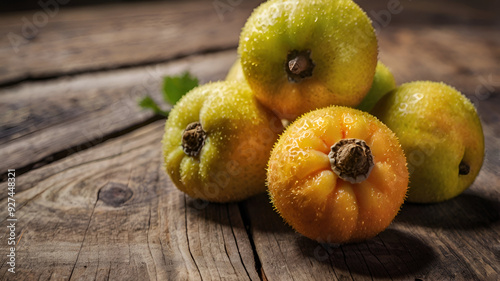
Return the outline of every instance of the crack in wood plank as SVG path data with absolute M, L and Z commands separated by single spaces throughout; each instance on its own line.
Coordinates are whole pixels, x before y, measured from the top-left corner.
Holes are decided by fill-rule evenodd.
M 234 232 L 232 221 L 229 215 L 229 210 L 228 206 L 226 206 L 226 210 L 227 218 L 229 222 L 232 235 L 234 239 L 234 241 L 238 241 L 236 236 Z M 244 262 L 242 257 L 241 254 L 239 256 L 240 260 L 249 279 L 252 280 L 252 278 L 249 273 Z M 236 243 L 236 248 L 238 252 L 239 253 L 240 253 L 240 249 L 239 248 L 238 243 Z M 226 250 L 226 255 L 227 253 L 227 248 Z M 238 209 L 239 211 L 239 207 L 238 205 Z M 253 253 L 254 255 L 256 254 L 254 253 Z M 249 238 L 250 240 L 250 237 Z M 228 255 L 229 257 L 229 254 Z
M 191 250 L 191 246 L 190 244 L 188 232 L 187 213 L 187 206 L 186 195 L 183 195 L 184 201 L 184 205 L 185 211 L 184 215 L 185 223 L 185 234 L 186 232 L 187 245 L 189 253 L 195 265 L 197 271 L 202 281 L 203 279 L 203 278 L 200 270 Z
M 83 236 L 81 244 L 74 263 L 69 276 L 68 280 L 71 280 L 75 268 L 80 256 L 88 231 L 89 230 L 93 215 L 94 215 L 95 209 L 99 200 L 99 199 L 96 195 L 96 199 L 92 209 L 92 211 L 89 217 L 88 223 Z
M 341 249 L 343 255 L 343 259 L 349 273 L 352 280 L 354 280 L 354 278 L 352 274 L 352 270 L 350 269 L 349 264 L 347 261 L 347 257 L 344 250 L 342 246 L 340 246 L 339 249 Z
M 500 203 L 498 190 L 489 188 L 498 184 L 498 112 L 498 85 L 487 85 L 488 97 L 478 95 L 477 90 L 482 82 L 478 77 L 500 77 L 495 63 L 500 55 L 500 42 L 495 27 L 488 25 L 428 25 L 404 26 L 392 24 L 380 32 L 381 59 L 393 70 L 399 82 L 421 79 L 442 80 L 456 86 L 475 101 L 482 116 L 487 145 L 487 154 L 482 172 L 471 189 L 449 203 L 432 206 L 407 206 L 387 230 L 374 239 L 354 246 L 346 245 L 332 250 L 325 249 L 328 258 L 324 261 L 314 255 L 314 249 L 325 246 L 303 238 L 285 225 L 269 206 L 268 198 L 260 196 L 238 204 L 236 210 L 242 218 L 232 216 L 233 205 L 211 205 L 200 211 L 187 204 L 188 198 L 175 189 L 162 169 L 160 158 L 156 153 L 163 128 L 161 122 L 143 125 L 137 111 L 129 117 L 128 123 L 120 123 L 120 110 L 111 106 L 115 99 L 102 99 L 100 104 L 108 107 L 69 112 L 95 92 L 82 86 L 82 82 L 93 82 L 99 96 L 121 99 L 120 93 L 131 90 L 135 84 L 140 84 L 149 93 L 159 98 L 159 80 L 150 84 L 134 77 L 145 72 L 142 78 L 151 76 L 150 67 L 136 67 L 75 76 L 71 78 L 22 83 L 9 89 L 0 89 L 0 100 L 13 97 L 17 99 L 11 106 L 30 105 L 30 91 L 51 99 L 49 106 L 55 107 L 61 98 L 68 106 L 64 109 L 53 109 L 57 114 L 47 119 L 10 122 L 7 126 L 18 126 L 16 133 L 0 139 L 0 143 L 25 142 L 6 154 L 3 146 L 0 153 L 9 156 L 20 150 L 30 157 L 34 151 L 45 151 L 43 146 L 30 151 L 30 140 L 38 140 L 42 134 L 60 136 L 55 133 L 77 127 L 90 131 L 97 130 L 84 117 L 108 118 L 116 124 L 89 139 L 94 141 L 135 124 L 141 124 L 118 138 L 91 144 L 86 151 L 56 157 L 58 161 L 34 169 L 19 177 L 19 218 L 26 233 L 18 253 L 20 273 L 27 280 L 51 278 L 62 279 L 71 268 L 71 277 L 88 274 L 107 279 L 134 278 L 181 279 L 240 278 L 253 280 L 350 278 L 355 280 L 371 278 L 410 279 L 420 278 L 439 279 L 498 279 L 498 247 L 490 245 L 500 234 L 498 212 Z M 102 180 L 123 180 L 123 173 L 127 176 L 125 181 L 135 192 L 131 202 L 112 208 L 96 201 L 89 220 L 85 226 L 81 215 L 93 202 L 79 193 L 91 189 Z M 196 68 L 208 82 L 212 76 L 222 78 L 236 56 L 234 51 L 209 54 L 222 60 L 211 61 L 206 56 L 178 59 L 154 74 Z M 77 135 L 73 149 L 89 140 L 88 135 Z M 89 261 L 89 268 L 78 268 L 78 259 Z M 195 240 L 199 251 L 195 254 L 189 239 Z M 77 246 L 79 246 L 75 263 L 70 263 Z M 1 269 L 5 278 L 7 272 L 4 259 Z M 122 67 L 115 63 L 99 69 Z M 45 111 L 31 111 L 36 116 L 43 116 Z M 82 242 L 72 241 L 84 233 Z M 65 89 L 65 82 L 78 87 Z M 216 264 L 216 273 L 212 273 L 209 266 Z M 230 254 L 235 247 L 239 258 Z M 75 103 L 72 95 L 82 95 Z M 0 245 L 0 252 L 6 251 L 6 245 Z M 56 139 L 47 138 L 48 142 L 58 143 Z M 128 253 L 121 253 L 126 243 Z M 75 71 L 58 69 L 59 73 Z M 73 130 L 66 138 L 76 136 Z M 153 208 L 157 208 L 157 216 L 153 216 Z M 239 229 L 240 219 L 245 230 Z M 0 202 L 6 202 L 3 193 Z M 213 73 L 213 66 L 220 68 Z M 124 81 L 130 85 L 123 87 Z
M 226 236 L 222 235 L 222 242 L 224 247 L 224 251 L 227 257 L 229 258 L 231 267 L 232 268 L 235 273 L 236 271 L 236 270 L 232 262 L 231 263 L 230 255 L 227 249 L 227 245 L 226 242 L 225 237 Z M 222 226 L 220 223 L 219 227 L 221 234 L 224 231 Z M 223 214 L 221 211 L 220 216 L 224 215 Z M 225 205 L 227 211 L 227 204 L 226 206 Z
M 9 126 L 24 128 L 19 136 L 0 129 L 0 142 L 4 143 L 0 152 L 0 157 L 15 153 L 16 157 L 7 157 L 0 165 L 2 179 L 5 180 L 6 167 L 18 169 L 19 173 L 23 173 L 89 148 L 113 138 L 118 137 L 158 120 L 159 116 L 154 116 L 149 112 L 140 109 L 137 103 L 137 99 L 148 94 L 156 100 L 162 100 L 161 85 L 163 76 L 181 73 L 185 70 L 189 70 L 200 79 L 200 83 L 218 80 L 224 76 L 236 57 L 235 49 L 206 56 L 196 56 L 165 64 L 158 64 L 154 67 L 130 69 L 61 79 L 47 84 L 33 83 L 9 89 L 6 94 L 0 94 L 0 110 L 14 113 L 0 116 L 0 127 Z M 13 109 L 20 106 L 31 112 L 25 118 L 15 119 L 17 110 Z M 32 125 L 32 115 L 41 117 Z M 75 118 L 73 111 L 85 112 L 85 117 L 81 113 Z M 38 105 L 38 99 L 44 99 L 43 107 Z M 93 108 L 95 104 L 99 105 L 98 109 Z M 92 97 L 87 96 L 93 92 Z M 36 91 L 37 95 L 32 94 Z
M 62 150 L 56 151 L 53 153 L 44 157 L 43 159 L 30 163 L 25 166 L 23 166 L 16 168 L 16 172 L 21 175 L 27 172 L 46 165 L 52 163 L 76 153 L 78 153 L 93 147 L 106 141 L 110 139 L 116 138 L 122 136 L 131 132 L 146 125 L 150 124 L 163 118 L 159 116 L 153 116 L 148 119 L 142 122 L 135 124 L 131 125 L 131 126 L 115 132 L 112 132 L 97 139 L 90 140 L 90 141 L 73 146 Z M 2 173 L 0 176 L 0 182 L 6 181 L 6 173 Z
M 85 165 L 89 165 L 93 163 L 100 162 L 106 160 L 110 160 L 117 157 L 121 156 L 123 152 L 121 150 L 117 152 L 119 153 L 108 155 L 109 156 L 100 157 L 87 161 L 83 161 L 72 166 L 65 167 L 57 172 L 48 174 L 42 180 L 46 181 L 50 179 L 63 173 L 70 172 L 75 169 L 77 169 Z M 29 198 L 20 205 L 17 209 L 17 211 L 21 210 L 25 205 L 37 198 L 48 190 L 52 186 L 48 186 L 47 189 L 41 191 L 34 196 Z M 140 147 L 136 147 L 128 150 L 128 152 L 132 152 L 136 150 L 141 149 Z M 0 195 L 0 200 L 6 199 L 6 194 Z M 60 189 L 64 188 L 64 186 L 61 186 Z
M 0 69 L 0 83 L 11 84 L 28 79 L 32 79 L 79 73 L 98 70 L 107 70 L 171 60 L 187 55 L 203 51 L 207 52 L 235 47 L 238 43 L 239 33 L 251 11 L 260 4 L 259 0 L 244 1 L 231 6 L 231 11 L 226 11 L 222 14 L 218 13 L 212 2 L 199 0 L 179 2 L 173 1 L 162 2 L 128 3 L 83 7 L 76 9 L 61 9 L 37 34 L 36 40 L 29 40 L 18 46 L 16 53 L 9 39 L 0 42 L 0 59 L 4 62 Z M 25 17 L 32 18 L 33 10 L 3 15 L 0 19 L 0 34 L 17 34 L 22 31 L 24 22 L 18 19 Z
M 38 266 L 51 268 L 45 273 L 35 268 L 33 279 L 45 278 L 53 274 L 73 271 L 72 278 L 98 272 L 98 277 L 114 279 L 122 274 L 133 276 L 158 276 L 158 269 L 164 269 L 163 277 L 174 277 L 188 276 L 192 279 L 205 279 L 236 275 L 254 280 L 277 279 L 277 273 L 288 272 L 282 278 L 301 279 L 303 275 L 318 279 L 330 277 L 341 279 L 345 277 L 361 279 L 371 275 L 375 278 L 407 278 L 427 276 L 431 278 L 498 276 L 498 272 L 486 266 L 495 264 L 494 255 L 483 241 L 491 241 L 498 229 L 498 216 L 494 215 L 498 194 L 491 191 L 490 199 L 470 198 L 473 194 L 480 194 L 488 185 L 489 174 L 482 174 L 473 189 L 454 201 L 439 205 L 424 206 L 406 205 L 391 227 L 376 238 L 361 245 L 347 245 L 327 251 L 328 259 L 323 261 L 314 255 L 314 248 L 323 246 L 292 232 L 272 209 L 265 194 L 234 205 L 209 204 L 203 209 L 194 209 L 191 199 L 175 189 L 162 169 L 159 142 L 163 133 L 163 122 L 159 121 L 121 137 L 99 145 L 78 155 L 74 155 L 19 177 L 19 183 L 31 187 L 18 194 L 18 202 L 24 202 L 32 197 L 32 204 L 25 204 L 20 211 L 20 217 L 29 229 L 23 237 L 24 251 L 19 250 L 20 268 L 32 268 L 28 265 L 40 259 L 59 264 L 60 268 L 52 268 L 45 264 Z M 87 199 L 107 183 L 121 181 L 134 191 L 133 198 L 117 208 Z M 68 220 L 80 221 L 75 230 L 85 237 L 78 244 L 78 248 L 68 247 L 78 253 L 77 264 L 71 263 L 69 268 L 62 265 L 64 260 L 49 254 L 56 251 L 65 256 L 61 245 L 65 245 L 64 229 L 69 229 Z M 191 238 L 204 247 L 203 253 L 213 255 L 206 258 L 225 262 L 226 270 L 220 269 L 213 276 L 197 262 L 204 260 L 193 251 Z M 441 213 L 444 219 L 453 213 L 459 217 L 446 225 L 426 223 L 431 218 L 427 213 Z M 88 190 L 83 202 L 76 204 L 68 202 L 82 190 Z M 90 219 L 83 225 L 82 215 L 76 215 L 94 204 Z M 471 271 L 456 268 L 463 263 L 469 263 L 471 268 L 481 268 L 478 264 L 485 264 L 483 269 Z M 449 236 L 468 225 L 470 231 Z M 53 239 L 47 249 L 45 238 L 50 235 Z M 88 261 L 88 269 L 78 266 L 83 260 Z M 455 241 L 464 241 L 466 236 L 473 240 L 457 245 Z M 481 259 L 468 259 L 465 255 L 481 256 Z M 258 261 L 262 266 L 250 265 L 249 260 Z M 127 243 L 127 255 L 119 251 Z M 51 225 L 56 233 L 48 231 L 45 225 Z M 60 182 L 65 178 L 71 179 L 72 183 Z M 158 216 L 153 216 L 153 209 L 158 209 Z M 91 168 L 101 173 L 89 173 Z M 42 189 L 44 193 L 33 199 Z M 171 239 L 178 234 L 182 239 Z M 131 268 L 123 269 L 123 263 Z M 282 264 L 288 268 L 278 269 Z M 0 245 L 0 252 L 6 247 Z M 450 266 L 455 260 L 457 265 Z M 232 215 L 235 211 L 241 215 Z M 47 180 L 40 180 L 51 175 Z
M 251 222 L 245 209 L 242 205 L 242 203 L 238 203 L 238 209 L 241 215 L 242 220 L 244 225 L 247 236 L 250 242 L 250 243 L 254 258 L 255 271 L 264 274 L 264 273 L 260 258 L 256 248 L 254 239 L 253 238 L 251 226 Z M 264 279 L 259 273 L 258 277 L 259 275 L 260 281 Z
M 335 276 L 337 280 L 340 280 L 340 278 L 337 273 L 334 267 L 333 263 L 329 257 L 330 262 L 329 260 L 329 263 L 330 267 Z M 325 243 L 320 243 L 319 246 L 324 249 L 325 253 L 327 253 L 329 256 L 328 248 L 323 244 Z
M 155 272 L 156 280 L 158 280 L 158 274 L 156 269 L 156 265 L 154 262 L 154 258 L 152 253 L 151 248 L 149 237 L 149 234 L 151 226 L 151 213 L 152 211 L 150 205 L 149 208 L 149 213 L 146 232 L 147 244 L 149 253 L 153 261 L 154 270 Z
M 48 75 L 40 74 L 40 76 L 31 76 L 21 77 L 21 78 L 0 83 L 0 88 L 9 88 L 27 83 L 48 82 L 50 83 L 63 77 L 74 77 L 82 75 L 113 71 L 127 70 L 139 68 L 153 67 L 159 64 L 165 64 L 174 62 L 196 56 L 202 56 L 216 54 L 222 52 L 234 50 L 238 47 L 238 44 L 231 44 L 231 45 L 215 48 L 202 49 L 188 53 L 182 54 L 166 59 L 158 59 L 122 65 L 106 68 L 86 69 L 78 71 L 57 72 L 49 73 Z
M 367 246 L 368 250 L 371 254 L 372 255 L 375 257 L 378 262 L 382 267 L 386 273 L 387 275 L 388 276 L 392 278 L 384 263 L 383 263 L 377 255 L 375 255 L 370 248 L 370 247 Z

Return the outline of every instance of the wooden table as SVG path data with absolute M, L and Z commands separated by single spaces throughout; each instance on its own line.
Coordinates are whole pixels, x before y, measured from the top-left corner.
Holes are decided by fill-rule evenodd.
M 194 0 L 112 4 L 72 7 L 59 6 L 46 11 L 42 9 L 0 14 L 0 158 L 1 186 L 0 280 L 248 280 L 279 280 L 394 279 L 417 280 L 500 280 L 500 26 L 498 1 L 411 1 L 358 1 L 378 25 L 380 59 L 392 69 L 399 83 L 422 79 L 446 82 L 458 88 L 474 102 L 480 114 L 486 139 L 486 157 L 481 172 L 472 187 L 456 198 L 440 204 L 420 205 L 406 203 L 390 228 L 367 242 L 339 246 L 320 244 L 303 237 L 287 227 L 271 207 L 265 194 L 238 203 L 226 204 L 209 204 L 189 198 L 174 187 L 162 167 L 160 144 L 165 120 L 137 107 L 137 99 L 149 93 L 159 101 L 162 77 L 188 70 L 205 82 L 222 79 L 235 59 L 239 31 L 258 1 Z M 16 178 L 15 203 L 15 274 L 9 272 L 10 241 L 7 169 L 15 169 Z M 399 3 L 398 13 L 388 13 L 388 3 Z

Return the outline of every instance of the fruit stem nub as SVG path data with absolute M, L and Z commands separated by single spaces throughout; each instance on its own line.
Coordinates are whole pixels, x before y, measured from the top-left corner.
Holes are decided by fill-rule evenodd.
M 182 135 L 182 146 L 184 153 L 188 155 L 188 156 L 192 156 L 197 157 L 201 150 L 205 142 L 207 134 L 203 129 L 200 122 L 193 122 L 188 124 Z
M 459 165 L 459 175 L 468 175 L 470 171 L 470 166 L 462 161 L 461 161 Z
M 301 51 L 294 50 L 289 52 L 287 56 L 287 60 L 285 68 L 288 75 L 289 81 L 295 82 L 299 82 L 303 79 L 312 76 L 313 68 L 314 70 L 315 65 L 310 57 L 311 50 L 307 50 Z
M 342 139 L 336 143 L 331 147 L 331 151 L 328 155 L 332 169 L 341 179 L 354 183 L 359 183 L 367 179 L 374 165 L 373 156 L 370 148 L 365 141 L 360 139 L 351 138 L 349 139 Z

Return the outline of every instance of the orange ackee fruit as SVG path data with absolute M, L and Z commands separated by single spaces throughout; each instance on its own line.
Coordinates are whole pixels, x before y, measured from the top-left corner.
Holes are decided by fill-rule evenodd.
M 404 201 L 407 190 L 409 176 L 403 151 L 394 133 L 380 121 L 370 114 L 355 109 L 339 106 L 332 106 L 307 113 L 289 126 L 274 147 L 269 161 L 267 180 L 269 194 L 274 207 L 287 223 L 304 236 L 321 242 L 340 243 L 359 241 L 372 238 L 387 227 L 397 214 Z

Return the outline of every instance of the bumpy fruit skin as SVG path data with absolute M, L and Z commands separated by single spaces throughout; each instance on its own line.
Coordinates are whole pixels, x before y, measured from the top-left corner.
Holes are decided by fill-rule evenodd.
M 198 198 L 214 202 L 225 202 L 242 200 L 251 196 L 265 191 L 266 165 L 272 147 L 282 129 L 280 120 L 256 101 L 247 85 L 235 82 L 216 82 L 197 87 L 185 95 L 173 108 L 165 125 L 165 133 L 163 139 L 163 152 L 166 171 L 170 176 L 177 188 L 194 198 Z M 206 140 L 198 156 L 188 156 L 181 146 L 183 133 L 188 124 L 199 121 L 206 134 Z
M 460 194 L 471 185 L 478 174 L 483 162 L 484 154 L 484 137 L 480 120 L 474 107 L 468 99 L 455 89 L 443 83 L 424 81 L 403 84 L 380 100 L 372 111 L 377 117 L 396 133 L 406 154 L 410 173 L 410 186 L 408 198 L 410 202 L 428 203 L 439 202 L 450 199 Z M 471 168 L 466 175 L 461 175 L 459 171 L 461 161 Z
M 289 0 L 272 0 L 264 3 L 254 10 L 241 32 L 238 51 L 246 79 L 258 99 L 265 105 L 277 113 L 280 118 L 291 120 L 309 111 L 334 104 L 354 107 L 360 103 L 371 87 L 376 67 L 378 50 L 377 40 L 370 19 L 352 0 L 319 0 L 311 1 Z M 286 70 L 289 52 L 310 50 L 310 57 L 315 66 L 310 77 L 305 78 L 298 82 L 290 81 Z
M 269 162 L 267 182 L 271 200 L 275 208 L 288 224 L 300 233 L 319 242 L 342 243 L 364 240 L 373 237 L 386 228 L 395 217 L 404 201 L 408 185 L 408 173 L 404 154 L 394 133 L 372 115 L 352 108 L 332 106 L 307 113 L 294 122 L 286 129 L 273 149 Z M 353 184 L 338 177 L 332 170 L 328 155 L 332 147 L 337 141 L 348 138 L 363 139 L 372 150 L 374 166 L 367 179 L 360 183 Z
M 246 84 L 246 80 L 242 70 L 241 63 L 240 59 L 237 59 L 233 64 L 228 72 L 228 73 L 225 79 L 227 81 L 234 81 L 245 82 Z
M 392 90 L 396 88 L 396 82 L 394 77 L 390 70 L 385 66 L 382 62 L 378 61 L 372 85 L 368 93 L 363 100 L 357 107 L 359 109 L 363 111 L 369 112 L 382 97 L 386 94 Z

